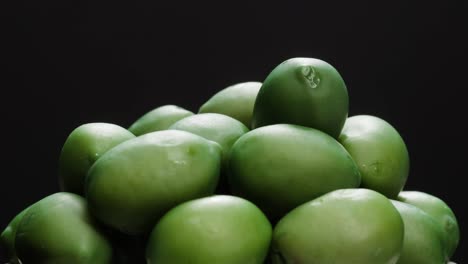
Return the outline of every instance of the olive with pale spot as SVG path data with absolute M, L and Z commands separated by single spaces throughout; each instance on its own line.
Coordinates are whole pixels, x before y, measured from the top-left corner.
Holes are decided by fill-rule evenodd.
M 283 123 L 300 125 L 314 128 L 322 131 L 337 139 L 348 115 L 349 100 L 347 88 L 344 81 L 338 71 L 330 64 L 322 60 L 311 58 L 291 58 L 278 65 L 266 78 L 258 93 L 254 106 L 252 124 L 253 128 L 269 125 Z

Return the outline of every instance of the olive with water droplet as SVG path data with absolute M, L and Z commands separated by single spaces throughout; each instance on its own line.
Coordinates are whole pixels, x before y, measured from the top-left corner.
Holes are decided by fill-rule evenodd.
M 394 199 L 403 188 L 406 182 L 409 172 L 410 161 L 409 154 L 404 141 L 396 129 L 383 119 L 374 116 L 366 115 L 359 115 L 348 118 L 339 139 L 340 142 L 352 156 L 359 168 L 362 178 L 361 186 L 367 188 L 375 190 L 385 195 L 390 198 Z
M 349 102 L 347 88 L 344 81 L 338 71 L 330 64 L 322 60 L 311 58 L 292 58 L 278 65 L 266 78 L 257 96 L 254 106 L 252 125 L 253 128 L 274 124 L 284 123 L 300 125 L 314 128 L 322 131 L 337 139 L 346 119 L 348 114 L 348 108 Z
M 221 147 L 216 143 L 189 132 L 174 130 L 166 130 L 149 133 L 129 140 L 115 147 L 104 154 L 90 169 L 85 182 L 85 191 L 90 210 L 101 222 L 126 234 L 133 235 L 142 235 L 149 231 L 163 214 L 171 208 L 185 201 L 213 194 L 218 181 L 221 163 Z

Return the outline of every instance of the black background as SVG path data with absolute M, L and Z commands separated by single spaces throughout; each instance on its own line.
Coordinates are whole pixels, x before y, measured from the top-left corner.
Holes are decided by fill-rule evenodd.
M 194 111 L 215 92 L 234 83 L 248 81 L 262 81 L 277 64 L 291 57 L 315 57 L 329 62 L 338 69 L 347 84 L 350 98 L 350 115 L 371 114 L 387 120 L 400 132 L 407 144 L 411 159 L 411 170 L 406 189 L 419 190 L 438 196 L 447 202 L 458 217 L 462 238 L 454 259 L 461 264 L 467 248 L 465 226 L 468 217 L 465 208 L 466 193 L 463 181 L 467 174 L 465 115 L 466 101 L 463 94 L 467 88 L 467 46 L 463 39 L 468 32 L 467 1 L 360 1 L 307 1 L 251 3 L 247 2 L 189 3 L 159 4 L 155 1 L 149 2 L 105 3 L 64 0 L 56 3 L 40 1 L 14 2 L 12 6 L 1 8 L 3 23 L 1 59 L 1 116 L 0 228 L 4 227 L 13 216 L 28 205 L 58 190 L 57 161 L 62 144 L 73 129 L 84 123 L 100 121 L 113 123 L 127 127 L 142 114 L 162 104 L 175 104 Z

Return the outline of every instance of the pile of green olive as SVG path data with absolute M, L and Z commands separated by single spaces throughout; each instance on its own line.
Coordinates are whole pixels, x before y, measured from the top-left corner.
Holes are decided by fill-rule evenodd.
M 10 263 L 37 264 L 47 263 L 88 264 L 126 263 L 169 264 L 350 264 L 444 264 L 449 262 L 459 243 L 459 228 L 455 215 L 445 202 L 429 193 L 404 190 L 410 167 L 409 153 L 399 132 L 385 120 L 371 115 L 348 116 L 349 101 L 347 87 L 337 70 L 327 62 L 311 58 L 293 58 L 280 63 L 262 82 L 246 82 L 227 87 L 208 99 L 196 113 L 174 105 L 159 106 L 136 120 L 128 129 L 109 123 L 86 123 L 73 130 L 64 143 L 59 159 L 60 192 L 49 195 L 26 208 L 16 216 L 1 234 L 0 244 L 8 254 Z

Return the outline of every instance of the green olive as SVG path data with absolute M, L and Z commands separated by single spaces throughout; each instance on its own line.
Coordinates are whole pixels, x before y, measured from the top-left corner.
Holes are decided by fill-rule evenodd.
M 188 132 L 173 130 L 168 130 L 149 133 L 127 141 L 105 153 L 90 169 L 85 184 L 86 195 L 91 212 L 104 223 L 124 233 L 131 235 L 139 235 L 150 231 L 159 218 L 167 211 L 181 202 L 213 194 L 219 176 L 221 160 L 221 147 L 217 143 Z
M 136 137 L 124 128 L 117 125 L 106 123 L 89 123 L 80 126 L 73 130 L 66 140 L 62 148 L 59 160 L 59 177 L 61 190 L 82 195 L 84 191 L 83 186 L 86 175 L 89 169 L 100 156 L 113 147 L 127 140 Z
M 172 209 L 157 223 L 152 232 L 146 250 L 148 263 L 169 264 L 181 263 L 202 264 L 214 263 L 225 264 L 262 264 L 267 255 L 272 233 L 271 225 L 263 213 L 252 203 L 242 198 L 224 195 L 217 195 L 186 202 Z
M 230 157 L 228 174 L 231 187 L 234 194 L 247 198 L 260 207 L 273 222 L 295 207 L 330 191 L 343 188 L 354 188 L 359 186 L 360 182 L 359 170 L 349 154 L 334 138 L 316 129 L 296 125 L 284 124 L 279 124 L 262 127 L 251 131 L 241 136 L 233 146 Z
M 51 264 L 65 264 L 69 263 L 80 264 L 110 264 L 112 259 L 112 249 L 110 243 L 100 230 L 97 225 L 94 219 L 89 213 L 86 201 L 83 197 L 70 193 L 62 192 L 53 194 L 42 199 L 29 207 L 25 213 L 17 228 L 15 242 L 15 249 L 20 260 L 24 263 Z
M 326 62 L 318 59 L 308 58 L 293 58 L 283 62 L 274 69 L 266 78 L 257 96 L 254 107 L 252 126 L 256 128 L 267 125 L 283 123 L 300 125 L 315 128 L 324 132 L 335 138 L 339 136 L 348 114 L 348 106 L 349 102 L 347 89 L 344 81 L 337 70 L 333 66 Z
M 0 248 L 3 248 L 10 263 L 11 264 L 18 264 L 19 262 L 15 248 L 15 242 L 16 232 L 19 224 L 26 212 L 29 207 L 28 207 L 15 216 L 12 220 L 0 235 Z
M 402 138 L 396 129 L 387 122 L 380 118 L 368 115 L 359 115 L 348 118 L 339 139 L 340 143 L 344 146 L 354 159 L 359 168 L 362 178 L 362 187 L 372 189 L 381 193 L 392 199 L 396 198 L 398 194 L 403 188 L 408 177 L 410 164 L 408 151 Z
M 374 191 L 366 189 L 345 189 L 333 191 L 297 207 L 282 218 L 274 229 L 271 258 L 273 264 L 287 264 L 291 263 L 302 264 L 322 263 L 347 264 L 353 263 L 364 264 L 396 264 L 403 245 L 404 229 L 402 218 L 396 209 L 386 197 Z
M 251 127 L 254 104 L 262 83 L 258 82 L 243 82 L 228 87 L 220 91 L 214 95 L 199 108 L 199 113 L 217 113 L 226 115 L 238 120 L 243 123 L 246 127 L 250 128 Z
M 228 156 L 232 146 L 239 137 L 240 137 L 250 130 L 239 121 L 226 115 L 214 113 L 207 113 L 203 114 L 198 114 L 187 117 L 178 121 L 168 128 L 170 129 L 186 131 L 198 135 L 207 139 L 218 143 L 222 147 L 223 163 L 227 162 Z
M 178 106 L 174 105 L 166 105 L 155 108 L 142 116 L 138 119 L 129 127 L 129 131 L 138 136 L 148 133 L 168 129 L 172 124 L 185 117 L 193 115 L 193 112 L 190 111 Z
M 172 125 L 169 129 L 181 130 L 193 133 L 207 139 L 218 143 L 222 148 L 222 165 L 220 177 L 216 192 L 219 193 L 227 193 L 228 189 L 227 178 L 226 174 L 228 158 L 231 148 L 235 141 L 249 130 L 246 126 L 239 121 L 226 115 L 214 113 L 206 113 L 204 114 L 198 114 L 187 117 L 178 121 Z
M 403 220 L 405 229 L 403 246 L 400 257 L 397 264 L 443 264 L 447 263 L 449 259 L 446 253 L 442 228 L 433 218 L 422 210 L 412 205 L 397 201 L 392 201 L 392 202 L 399 212 Z
M 398 200 L 405 203 L 410 204 L 419 208 L 434 218 L 442 228 L 446 247 L 447 249 L 447 255 L 450 259 L 455 251 L 458 245 L 460 236 L 458 223 L 455 215 L 448 205 L 442 200 L 432 195 L 425 193 L 417 191 L 402 191 L 398 196 Z

